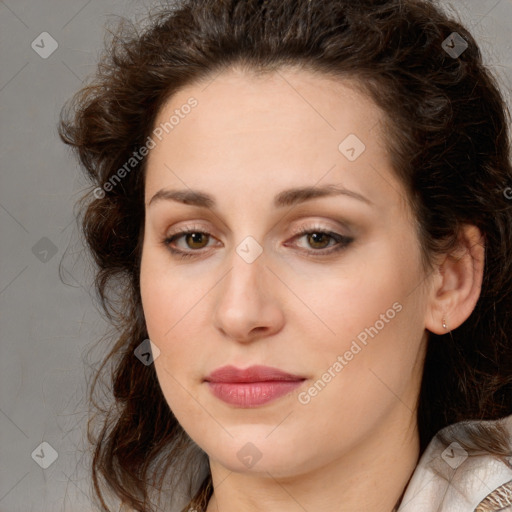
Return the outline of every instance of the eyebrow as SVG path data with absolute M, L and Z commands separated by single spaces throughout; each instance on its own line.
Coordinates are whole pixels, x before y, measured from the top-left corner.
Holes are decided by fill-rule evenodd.
M 370 205 L 374 205 L 370 200 L 358 193 L 345 188 L 334 185 L 328 185 L 320 187 L 315 187 L 311 186 L 288 189 L 281 192 L 274 198 L 274 207 L 279 208 L 296 205 L 311 199 L 341 195 L 356 199 Z M 189 189 L 177 190 L 161 189 L 152 197 L 148 204 L 148 207 L 157 202 L 165 200 L 178 202 L 187 205 L 191 205 L 211 209 L 215 209 L 217 205 L 215 199 L 210 195 L 202 191 Z

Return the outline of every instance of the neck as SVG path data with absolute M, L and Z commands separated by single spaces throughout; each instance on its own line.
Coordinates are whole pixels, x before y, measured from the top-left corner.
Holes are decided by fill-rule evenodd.
M 210 460 L 214 492 L 205 512 L 237 512 L 241 510 L 248 512 L 296 512 L 302 510 L 322 510 L 326 512 L 351 512 L 358 509 L 367 512 L 391 512 L 396 509 L 417 463 L 419 455 L 419 436 L 415 416 L 401 405 L 395 416 L 385 421 L 367 438 L 357 446 L 321 467 L 314 468 L 307 473 L 284 477 L 277 477 L 266 470 L 259 473 L 239 473 L 231 472 L 216 461 Z

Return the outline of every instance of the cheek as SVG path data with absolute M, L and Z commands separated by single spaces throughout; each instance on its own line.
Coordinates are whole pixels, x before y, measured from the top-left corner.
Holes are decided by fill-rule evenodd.
M 170 264 L 168 256 L 161 248 L 155 248 L 148 244 L 148 248 L 143 251 L 140 276 L 140 285 L 142 304 L 148 332 L 152 340 L 158 340 L 162 343 L 171 338 L 181 328 L 181 324 L 190 316 L 195 314 L 196 306 L 207 291 L 206 283 L 202 283 L 190 278 L 187 273 Z
M 380 250 L 369 253 L 340 278 L 317 280 L 315 286 L 305 281 L 296 290 L 311 311 L 305 312 L 303 307 L 294 312 L 293 317 L 300 328 L 305 349 L 299 348 L 299 353 L 310 361 L 316 378 L 328 383 L 332 393 L 336 389 L 340 396 L 345 396 L 344 400 L 351 401 L 355 394 L 368 404 L 376 405 L 384 393 L 390 394 L 387 386 L 395 390 L 404 390 L 419 371 L 418 361 L 424 327 L 422 321 L 425 306 L 419 285 L 422 276 L 413 254 L 408 259 L 393 249 L 394 245 L 385 246 L 381 245 Z M 317 292 L 320 285 L 322 293 Z
M 188 388 L 190 381 L 204 378 L 200 372 L 203 363 L 201 354 L 205 352 L 205 326 L 208 316 L 206 295 L 208 291 L 207 283 L 198 282 L 179 270 L 171 270 L 168 260 L 157 251 L 148 252 L 142 257 L 140 282 L 142 305 L 149 338 L 160 350 L 160 355 L 155 361 L 155 368 L 164 394 L 171 406 L 172 400 L 181 399 L 180 407 L 187 407 L 183 385 Z
M 291 311 L 291 315 L 310 333 L 315 333 L 315 343 L 319 342 L 326 348 L 342 349 L 346 342 L 354 338 L 366 328 L 374 325 L 377 320 L 381 324 L 380 315 L 389 310 L 388 317 L 394 317 L 395 311 L 391 306 L 404 297 L 404 283 L 398 274 L 381 260 L 378 264 L 372 265 L 368 261 L 358 266 L 351 266 L 349 271 L 335 272 L 297 281 L 293 289 L 300 301 L 292 299 L 296 305 Z
M 143 286 L 141 283 L 141 292 L 144 314 L 149 338 L 160 348 L 160 356 L 155 362 L 158 370 L 164 370 L 177 377 L 185 372 L 193 373 L 198 364 L 197 356 L 200 350 L 205 348 L 205 341 L 201 334 L 205 330 L 200 328 L 197 321 L 201 315 L 203 323 L 207 313 L 199 300 L 197 288 L 190 294 L 180 293 L 169 283 L 162 279 L 151 281 L 147 280 Z

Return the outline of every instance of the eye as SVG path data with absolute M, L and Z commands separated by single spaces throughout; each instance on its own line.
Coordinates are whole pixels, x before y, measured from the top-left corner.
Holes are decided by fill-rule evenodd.
M 305 254 L 321 257 L 329 255 L 342 250 L 352 243 L 354 239 L 325 229 L 318 226 L 312 226 L 308 228 L 300 228 L 294 232 L 294 236 L 292 240 L 304 238 L 306 242 L 312 249 L 302 249 Z M 170 251 L 174 255 L 179 258 L 187 258 L 199 256 L 203 253 L 202 249 L 208 247 L 209 241 L 214 237 L 209 233 L 204 231 L 197 227 L 185 228 L 165 238 L 162 242 Z M 180 248 L 176 248 L 177 243 L 180 239 L 184 239 L 185 247 Z M 284 246 L 290 246 L 287 242 Z
M 195 252 L 206 247 L 211 237 L 209 233 L 199 230 L 202 228 L 190 228 L 181 230 L 163 240 L 163 244 L 168 247 L 171 252 L 179 257 L 185 258 L 188 257 L 197 256 L 193 252 Z M 182 249 L 176 249 L 172 244 L 181 239 L 183 239 L 187 247 L 194 250 L 192 252 L 188 252 Z
M 304 233 L 307 243 L 316 249 L 322 249 L 327 248 L 330 242 L 334 239 L 332 235 L 326 232 L 314 231 Z
M 184 237 L 185 242 L 187 246 L 193 249 L 201 249 L 205 247 L 205 242 L 207 243 L 209 239 L 209 234 L 202 232 L 189 232 L 182 234 L 179 238 Z M 177 238 L 176 235 L 170 239 L 172 240 Z
M 292 240 L 304 238 L 306 242 L 313 250 L 309 249 L 305 249 L 305 253 L 316 256 L 326 256 L 342 250 L 352 243 L 354 239 L 325 229 L 317 226 L 306 228 L 299 228 Z M 329 246 L 330 248 L 326 250 Z

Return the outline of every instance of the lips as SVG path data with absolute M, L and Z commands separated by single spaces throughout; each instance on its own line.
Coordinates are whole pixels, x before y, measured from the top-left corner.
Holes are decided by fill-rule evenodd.
M 291 374 L 275 368 L 264 366 L 253 366 L 244 369 L 240 369 L 233 366 L 225 366 L 214 371 L 205 378 L 211 392 L 222 401 L 235 406 L 245 408 L 255 407 L 265 404 L 289 393 L 302 384 L 305 378 L 301 376 Z
M 233 366 L 224 366 L 212 372 L 205 380 L 211 382 L 236 383 L 262 382 L 269 381 L 293 381 L 304 380 L 304 377 L 287 373 L 276 368 L 265 366 L 252 366 L 245 369 L 239 369 Z

